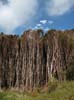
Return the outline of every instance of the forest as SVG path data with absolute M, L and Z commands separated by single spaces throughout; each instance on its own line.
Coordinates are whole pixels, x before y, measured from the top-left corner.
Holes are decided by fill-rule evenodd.
M 0 89 L 7 88 L 5 89 L 15 88 L 23 90 L 29 90 L 33 91 L 36 88 L 41 87 L 48 84 L 49 80 L 51 80 L 54 78 L 61 82 L 61 81 L 70 80 L 68 81 L 74 80 L 74 30 L 67 30 L 63 31 L 59 30 L 49 30 L 49 31 L 45 33 L 43 30 L 39 29 L 37 30 L 28 30 L 24 32 L 23 33 L 21 36 L 13 35 L 7 35 L 3 33 L 0 34 Z

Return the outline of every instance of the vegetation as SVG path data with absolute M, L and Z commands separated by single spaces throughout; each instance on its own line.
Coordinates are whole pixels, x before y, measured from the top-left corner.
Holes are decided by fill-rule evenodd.
M 59 83 L 55 81 L 53 82 L 51 82 L 51 86 L 49 81 L 49 84 L 48 88 L 46 87 L 41 90 L 40 88 L 40 91 L 35 91 L 31 93 L 27 92 L 23 92 L 23 93 L 13 91 L 7 90 L 9 91 L 0 92 L 0 100 L 74 100 L 74 81 L 69 81 L 71 82 L 68 81 Z M 53 89 L 51 88 L 54 87 Z M 55 84 L 56 82 L 56 86 Z M 49 91 L 50 90 L 52 91 Z
M 20 37 L 11 35 L 5 35 L 2 33 L 1 32 L 0 39 L 0 92 L 0 100 L 74 100 L 74 30 L 66 31 L 49 30 L 45 36 L 43 31 L 39 29 L 40 30 L 33 30 L 35 31 L 29 30 L 27 31 L 23 33 L 24 34 Z

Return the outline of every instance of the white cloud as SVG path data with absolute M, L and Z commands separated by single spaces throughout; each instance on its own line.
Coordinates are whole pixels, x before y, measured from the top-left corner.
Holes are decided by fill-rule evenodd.
M 37 29 L 42 28 L 42 24 L 39 23 L 37 24 L 36 25 L 34 28 L 31 29 Z
M 40 20 L 41 25 L 42 24 L 46 24 L 47 22 L 47 20 Z
M 9 4 L 8 2 L 8 5 L 3 5 L 1 0 L 0 2 L 0 27 L 2 27 L 6 32 L 10 32 L 17 28 L 17 27 L 27 23 L 30 19 L 32 17 L 36 14 L 37 4 L 37 0 L 8 0 Z
M 37 29 L 35 30 L 40 29 L 44 29 L 44 27 L 42 26 L 37 26 L 36 24 L 36 26 L 31 29 L 35 29 L 33 30 Z
M 48 0 L 46 4 L 47 8 L 46 6 L 47 13 L 51 16 L 53 16 L 56 15 L 54 16 L 62 15 L 67 12 L 74 7 L 74 0 Z
M 39 27 L 42 25 L 40 24 L 35 25 L 38 27 Z

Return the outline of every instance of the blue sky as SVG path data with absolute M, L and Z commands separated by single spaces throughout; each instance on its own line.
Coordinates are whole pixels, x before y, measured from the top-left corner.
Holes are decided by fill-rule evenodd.
M 23 31 L 27 30 L 28 29 L 36 29 L 41 28 L 45 30 L 45 31 L 49 29 L 58 29 L 62 30 L 66 29 L 70 29 L 74 28 L 74 0 L 0 0 L 0 32 L 3 32 L 7 34 L 19 34 L 19 35 L 23 33 Z

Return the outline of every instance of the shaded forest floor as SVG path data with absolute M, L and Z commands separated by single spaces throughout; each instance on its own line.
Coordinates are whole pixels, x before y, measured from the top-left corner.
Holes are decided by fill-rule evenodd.
M 48 87 L 44 87 L 43 89 L 38 89 L 35 91 L 31 93 L 27 92 L 19 93 L 21 92 L 9 91 L 10 90 L 6 91 L 0 92 L 0 100 L 74 100 L 74 81 L 72 81 L 68 82 L 70 81 L 58 83 L 57 81 L 54 82 L 49 82 L 49 83 Z

